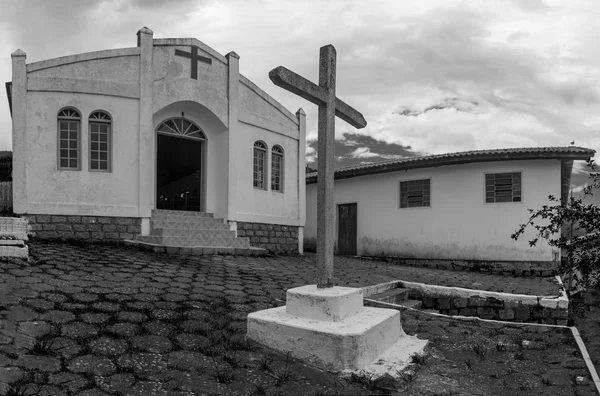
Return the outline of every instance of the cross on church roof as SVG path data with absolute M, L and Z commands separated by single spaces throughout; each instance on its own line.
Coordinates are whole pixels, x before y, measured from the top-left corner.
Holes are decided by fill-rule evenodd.
M 191 52 L 187 52 L 175 49 L 175 55 L 180 56 L 191 59 L 191 79 L 197 79 L 197 62 L 200 61 L 205 63 L 212 64 L 212 59 L 202 56 L 198 54 L 198 47 L 193 45 L 191 47 Z

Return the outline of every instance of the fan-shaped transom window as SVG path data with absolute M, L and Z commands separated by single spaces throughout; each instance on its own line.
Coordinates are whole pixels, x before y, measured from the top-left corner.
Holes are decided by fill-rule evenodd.
M 90 115 L 89 119 L 90 149 L 90 170 L 95 171 L 100 171 L 111 172 L 112 121 L 110 115 L 101 111 L 96 111 Z
M 178 118 L 172 118 L 165 121 L 161 123 L 157 129 L 157 132 L 181 136 L 192 138 L 205 140 L 206 138 L 204 134 L 200 128 L 194 123 L 182 117 Z
M 267 148 L 266 144 L 260 141 L 256 141 L 254 144 L 253 167 L 253 183 L 254 187 L 258 189 L 262 189 L 266 190 L 267 188 L 266 178 L 267 178 L 266 172 L 267 170 L 266 162 L 267 158 Z
M 80 131 L 81 115 L 76 109 L 70 108 L 65 108 L 59 112 L 57 119 L 58 123 L 58 169 L 65 170 L 80 170 Z
M 283 174 L 284 168 L 283 155 L 284 153 L 282 147 L 277 145 L 272 147 L 271 172 L 271 191 L 283 192 Z

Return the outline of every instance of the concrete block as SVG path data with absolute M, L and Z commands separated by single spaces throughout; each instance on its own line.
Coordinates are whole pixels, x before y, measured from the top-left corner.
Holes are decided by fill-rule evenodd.
M 498 312 L 498 316 L 500 320 L 514 320 L 515 316 L 515 314 L 514 309 L 500 309 Z
M 287 290 L 286 296 L 287 312 L 290 315 L 297 316 L 302 318 L 337 322 L 361 313 L 364 309 L 363 304 L 363 291 L 359 288 L 338 287 L 324 288 L 320 289 L 313 285 L 308 285 Z
M 450 302 L 450 298 L 439 298 L 437 299 L 438 307 L 441 310 L 449 310 L 451 306 Z
M 480 307 L 478 308 L 477 309 L 477 316 L 483 319 L 494 319 L 496 315 L 496 311 L 492 308 L 488 307 Z
M 278 307 L 248 314 L 248 338 L 258 343 L 285 353 L 289 353 L 292 357 L 332 372 L 339 372 L 345 370 L 356 370 L 370 364 L 398 341 L 401 336 L 405 336 L 401 328 L 400 311 L 377 308 L 369 308 L 358 314 L 338 322 L 302 318 L 286 313 L 286 307 Z
M 453 298 L 452 300 L 452 304 L 455 308 L 459 309 L 462 308 L 466 308 L 468 304 L 468 300 L 469 299 L 460 297 L 458 298 Z

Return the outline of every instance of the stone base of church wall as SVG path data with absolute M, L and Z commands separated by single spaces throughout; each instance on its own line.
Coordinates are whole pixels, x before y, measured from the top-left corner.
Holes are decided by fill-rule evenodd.
M 298 227 L 294 226 L 258 223 L 242 222 L 237 221 L 237 237 L 249 237 L 251 246 L 266 249 L 270 252 L 280 254 L 298 254 Z
M 85 216 L 61 215 L 32 214 L 21 216 L 28 220 L 29 226 L 29 233 L 34 238 L 44 240 L 54 239 L 69 240 L 104 241 L 113 241 L 130 240 L 141 233 L 141 219 L 132 217 Z

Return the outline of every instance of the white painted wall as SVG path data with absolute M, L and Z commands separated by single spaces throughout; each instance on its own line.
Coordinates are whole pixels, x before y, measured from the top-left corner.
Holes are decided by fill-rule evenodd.
M 529 247 L 528 241 L 533 234 L 529 231 L 516 242 L 509 237 L 529 216 L 528 208 L 536 209 L 548 203 L 548 195 L 560 196 L 560 160 L 529 160 L 463 164 L 371 175 L 335 181 L 335 204 L 357 203 L 357 246 L 359 255 L 386 255 L 410 258 L 418 258 L 533 261 L 549 261 L 553 260 L 551 247 L 541 240 L 536 247 Z M 523 203 L 485 203 L 484 173 L 511 172 L 522 171 Z M 399 209 L 399 181 L 431 178 L 431 207 Z M 304 234 L 305 246 L 316 242 L 316 196 L 317 184 L 308 184 L 306 197 L 307 219 Z
M 298 140 L 244 123 L 239 123 L 239 138 L 235 140 L 236 146 L 234 150 L 236 156 L 230 160 L 237 162 L 237 173 L 236 180 L 238 192 L 235 201 L 231 204 L 235 207 L 233 220 L 239 221 L 258 222 L 276 224 L 291 224 L 298 225 L 299 216 L 298 167 Z M 267 184 L 268 190 L 256 189 L 253 185 L 253 145 L 257 139 L 267 144 Z M 274 145 L 280 145 L 284 151 L 284 184 L 282 193 L 272 191 L 270 186 L 271 174 L 271 150 Z
M 24 159 L 26 163 L 27 196 L 26 213 L 65 214 L 119 216 L 137 216 L 137 190 L 127 187 L 137 185 L 138 141 L 138 100 L 112 97 L 109 101 L 103 96 L 87 94 L 73 94 L 58 92 L 27 92 L 27 103 L 26 154 Z M 67 106 L 75 107 L 81 114 L 81 171 L 57 170 L 57 119 L 58 111 Z M 88 117 L 95 110 L 103 110 L 111 114 L 113 121 L 112 172 L 101 172 L 89 171 L 89 146 Z

